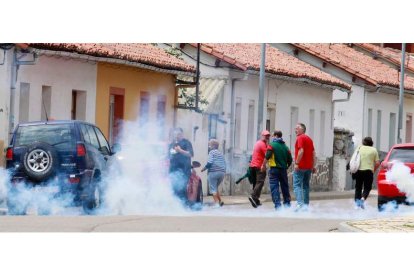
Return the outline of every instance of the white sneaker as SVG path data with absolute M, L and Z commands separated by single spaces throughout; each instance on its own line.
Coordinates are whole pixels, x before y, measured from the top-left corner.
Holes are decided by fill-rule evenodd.
M 215 209 L 217 209 L 221 207 L 219 203 L 215 203 L 212 208 Z
M 294 212 L 298 212 L 302 210 L 303 206 L 303 205 L 298 204 L 298 206 L 297 204 L 294 210 Z

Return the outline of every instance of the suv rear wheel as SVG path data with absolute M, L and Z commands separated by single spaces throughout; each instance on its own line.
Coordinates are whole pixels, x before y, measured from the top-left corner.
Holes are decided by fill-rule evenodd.
M 95 209 L 99 207 L 102 201 L 101 198 L 100 180 L 100 176 L 96 176 L 91 180 L 89 188 L 87 186 L 86 196 L 83 200 L 82 203 L 83 209 L 86 214 L 92 214 Z
M 28 147 L 26 152 L 22 155 L 22 159 L 21 161 L 22 165 L 22 169 L 30 180 L 38 182 L 44 181 L 54 174 L 58 163 L 56 150 L 50 145 L 46 143 L 42 142 L 38 142 L 33 144 Z

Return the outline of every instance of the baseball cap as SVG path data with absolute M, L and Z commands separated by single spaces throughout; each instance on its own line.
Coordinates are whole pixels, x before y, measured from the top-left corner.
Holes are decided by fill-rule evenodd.
M 263 136 L 270 136 L 270 132 L 266 130 L 263 130 L 261 134 Z

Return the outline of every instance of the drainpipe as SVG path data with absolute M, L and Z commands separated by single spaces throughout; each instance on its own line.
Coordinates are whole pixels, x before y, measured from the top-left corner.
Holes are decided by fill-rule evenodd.
M 402 127 L 403 108 L 404 98 L 404 82 L 405 56 L 405 52 L 406 44 L 402 42 L 402 49 L 401 54 L 402 52 L 401 67 L 400 82 L 399 99 L 398 128 L 398 134 L 397 143 L 402 143 L 401 133 Z
M 200 43 L 197 43 L 197 56 L 196 73 L 196 89 L 195 106 L 195 111 L 199 112 L 199 87 L 200 69 Z
M 33 55 L 33 60 L 29 61 L 21 61 L 20 59 L 27 55 L 24 53 L 20 56 L 18 58 L 16 47 L 15 47 L 13 51 L 13 59 L 11 69 L 11 81 L 10 90 L 9 123 L 9 143 L 14 130 L 15 124 L 15 100 L 16 86 L 18 74 L 18 72 L 20 65 L 35 65 L 38 57 L 36 53 L 32 53 Z
M 231 79 L 231 109 L 230 130 L 230 163 L 230 173 L 231 171 L 230 180 L 230 195 L 232 195 L 232 188 L 234 184 L 234 180 L 232 176 L 233 172 L 234 164 L 233 166 L 234 156 L 235 136 L 235 130 L 234 132 L 235 124 L 235 85 L 237 81 L 242 81 L 247 80 L 248 75 L 247 74 L 242 78 L 235 78 Z
M 14 111 L 15 93 L 16 87 L 17 77 L 19 66 L 17 63 L 16 56 L 16 48 L 14 48 L 13 53 L 13 59 L 11 69 L 11 78 L 10 95 L 9 116 L 9 142 L 11 141 L 11 137 L 14 130 Z
M 258 110 L 258 114 L 257 135 L 257 140 L 259 140 L 261 136 L 261 131 L 264 129 L 263 126 L 264 101 L 264 97 L 265 77 L 265 67 L 266 47 L 266 43 L 262 43 L 261 48 L 261 62 L 260 66 L 259 83 L 259 95 Z

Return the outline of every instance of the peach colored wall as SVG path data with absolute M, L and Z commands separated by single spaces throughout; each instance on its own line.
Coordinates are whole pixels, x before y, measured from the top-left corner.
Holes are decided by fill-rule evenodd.
M 168 129 L 173 126 L 175 93 L 175 76 L 171 74 L 162 73 L 121 65 L 113 65 L 105 63 L 98 63 L 97 76 L 96 105 L 96 124 L 103 132 L 106 137 L 109 138 L 109 109 L 110 87 L 125 89 L 125 94 L 124 119 L 132 121 L 138 119 L 140 99 L 140 92 L 148 92 L 150 96 L 150 120 L 156 118 L 157 102 L 158 95 L 166 95 L 166 118 L 165 125 L 166 127 L 165 138 L 168 138 Z

